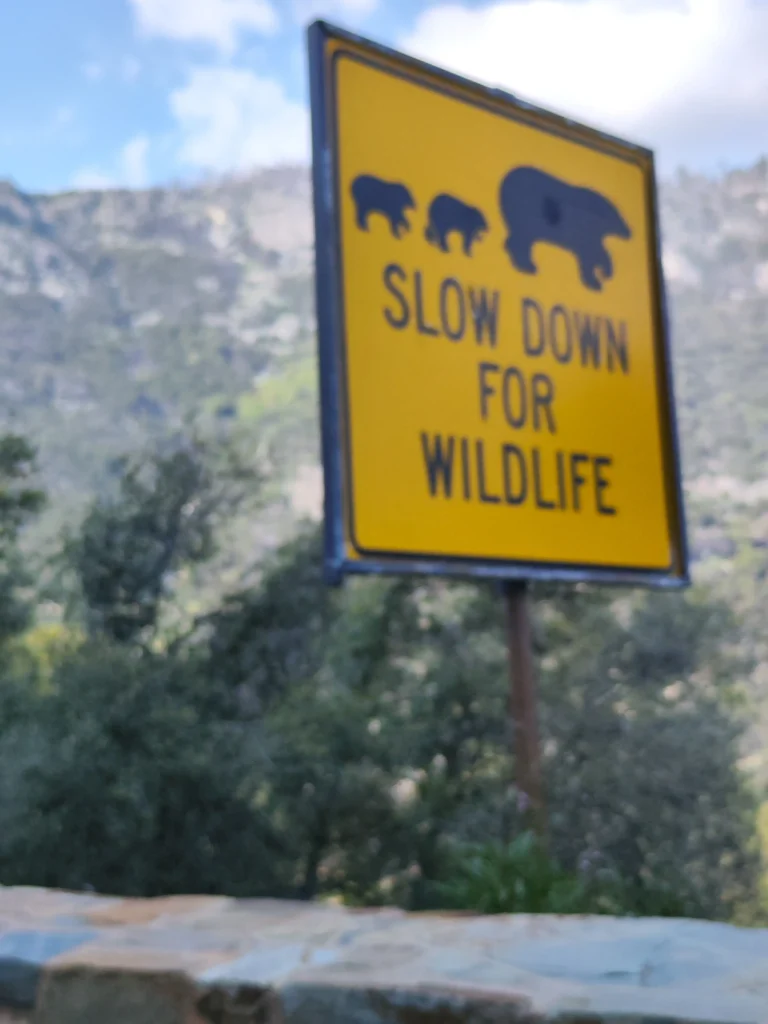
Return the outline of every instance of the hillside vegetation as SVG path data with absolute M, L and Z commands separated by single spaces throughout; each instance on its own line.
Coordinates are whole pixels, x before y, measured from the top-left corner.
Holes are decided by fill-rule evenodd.
M 321 584 L 316 526 L 320 500 L 309 180 L 305 170 L 286 168 L 198 187 L 32 196 L 0 184 L 0 433 L 21 435 L 39 450 L 37 475 L 30 450 L 11 438 L 0 452 L 0 602 L 7 628 L 0 635 L 0 880 L 150 893 L 183 889 L 300 895 L 335 892 L 350 902 L 398 901 L 410 906 L 435 906 L 454 858 L 482 838 L 502 844 L 520 829 L 524 812 L 513 789 L 504 726 L 506 667 L 494 590 L 434 582 L 358 581 L 338 594 Z M 755 897 L 759 807 L 768 779 L 768 633 L 762 610 L 768 593 L 768 330 L 768 163 L 717 180 L 683 175 L 663 187 L 662 220 L 695 589 L 685 597 L 550 587 L 536 590 L 537 639 L 553 848 L 567 873 L 607 872 L 615 895 L 599 906 L 744 918 Z M 489 871 L 510 871 L 515 856 L 485 851 Z M 482 895 L 480 905 L 510 905 Z M 41 513 L 37 486 L 49 496 Z

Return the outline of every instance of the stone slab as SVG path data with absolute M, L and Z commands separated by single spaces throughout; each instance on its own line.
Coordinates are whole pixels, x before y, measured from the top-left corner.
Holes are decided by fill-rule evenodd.
M 227 1024 L 626 1024 L 768 1024 L 768 930 L 746 930 L 723 924 L 680 920 L 536 916 L 409 915 L 396 910 L 350 911 L 330 904 L 187 897 L 132 901 L 40 890 L 0 888 L 0 1024 Z
M 25 930 L 0 932 L 0 1006 L 17 1009 L 30 1008 L 34 1006 L 41 973 L 44 965 L 64 953 L 83 944 L 96 934 L 90 929 L 82 929 L 77 931 L 58 930 L 54 931 Z

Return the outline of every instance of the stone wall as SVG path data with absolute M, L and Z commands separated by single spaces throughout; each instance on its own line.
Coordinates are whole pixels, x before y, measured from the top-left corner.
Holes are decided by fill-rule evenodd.
M 326 905 L 194 897 L 130 900 L 30 889 L 0 888 L 0 1024 L 325 1024 L 601 1024 L 700 1024 L 768 1024 L 768 932 L 693 921 L 530 916 L 494 917 L 407 915 L 395 910 L 357 912 Z

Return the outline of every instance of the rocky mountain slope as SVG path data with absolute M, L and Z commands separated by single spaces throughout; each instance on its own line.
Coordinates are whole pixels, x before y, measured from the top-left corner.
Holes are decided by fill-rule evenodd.
M 0 183 L 0 425 L 26 432 L 40 447 L 44 473 L 57 509 L 71 508 L 101 485 L 109 459 L 174 429 L 192 417 L 254 426 L 254 435 L 278 434 L 296 511 L 316 509 L 319 494 L 317 418 L 312 281 L 312 233 L 309 177 L 304 169 L 286 168 L 196 187 L 32 196 Z M 718 180 L 684 174 L 662 187 L 662 219 L 665 267 L 670 291 L 677 390 L 692 546 L 698 578 L 711 580 L 746 617 L 762 660 L 763 635 L 768 661 L 768 631 L 761 624 L 761 600 L 768 592 L 768 161 Z
M 39 443 L 47 484 L 59 500 L 74 499 L 98 487 L 109 458 L 174 429 L 193 416 L 248 420 L 286 412 L 286 429 L 296 417 L 296 462 L 316 462 L 310 187 L 304 170 L 266 171 L 255 178 L 192 189 L 74 193 L 29 197 L 7 184 L 0 184 L 0 412 L 4 426 L 15 426 Z

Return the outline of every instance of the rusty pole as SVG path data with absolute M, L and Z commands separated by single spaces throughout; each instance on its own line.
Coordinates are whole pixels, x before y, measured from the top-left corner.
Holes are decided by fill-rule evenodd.
M 516 786 L 526 804 L 527 818 L 539 839 L 545 843 L 547 833 L 538 726 L 537 700 L 532 643 L 532 636 L 527 583 L 523 581 L 505 581 L 503 585 L 506 634 L 509 654 L 510 684 L 508 710 L 509 735 L 514 758 Z

